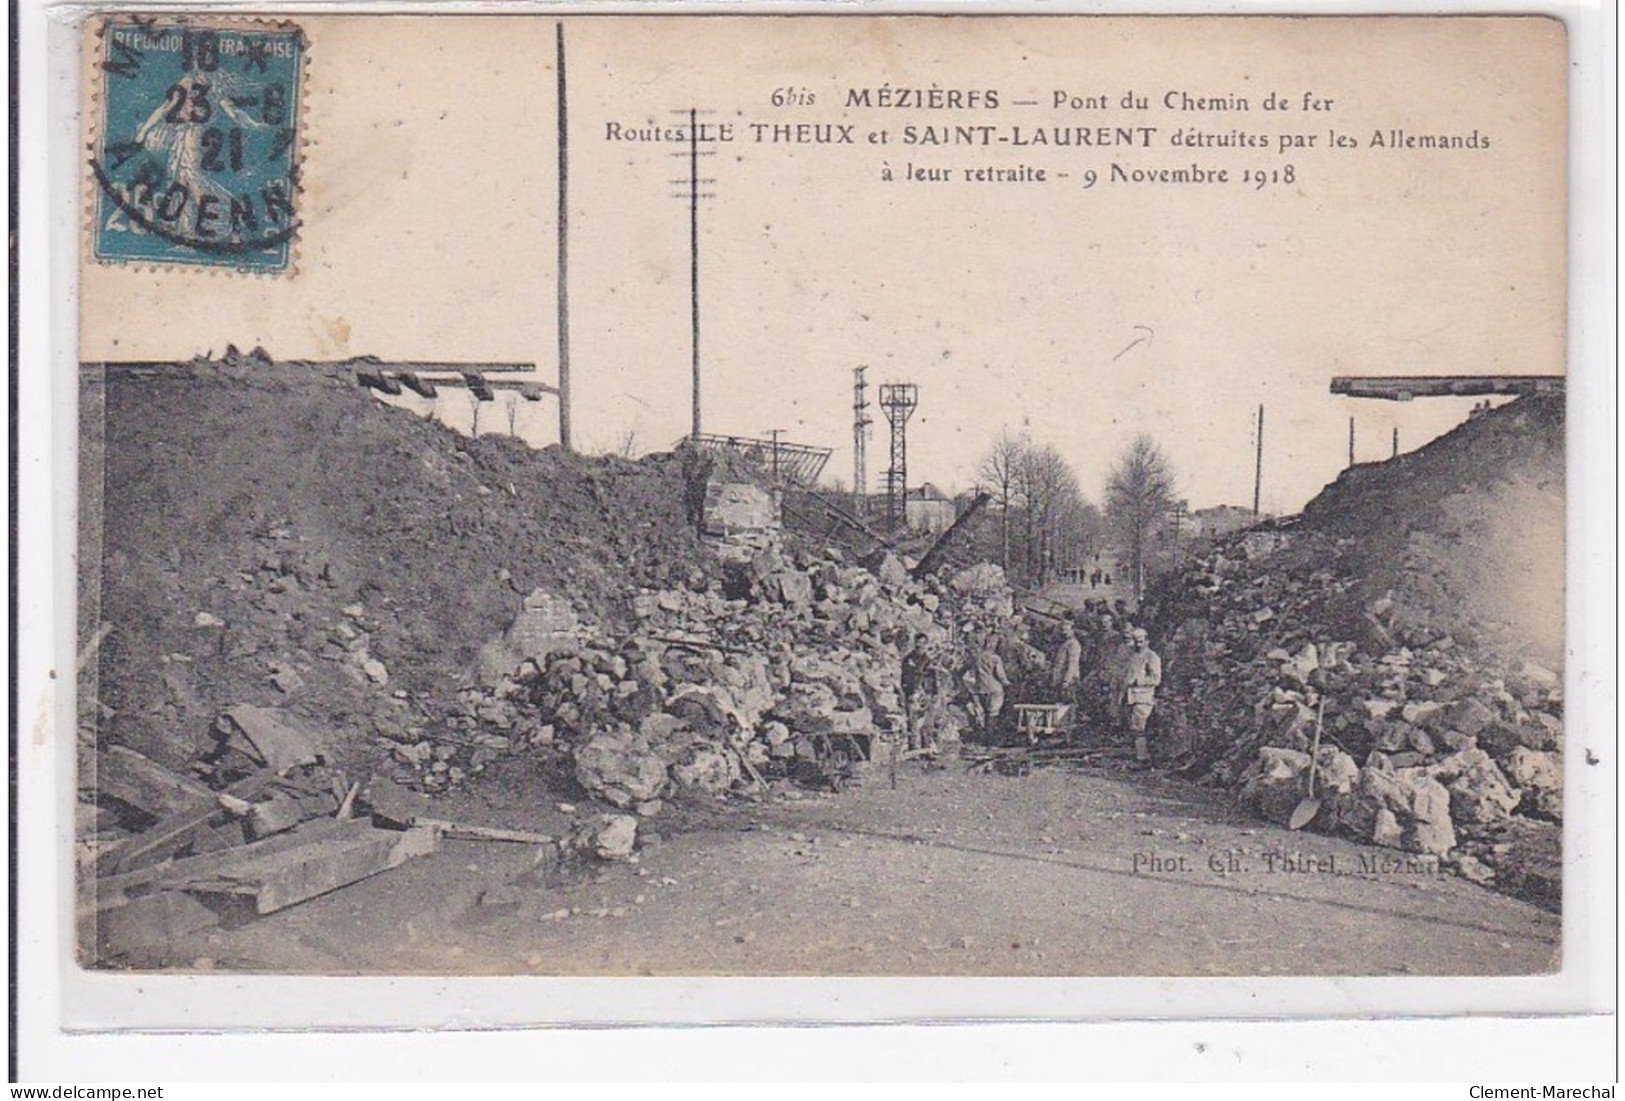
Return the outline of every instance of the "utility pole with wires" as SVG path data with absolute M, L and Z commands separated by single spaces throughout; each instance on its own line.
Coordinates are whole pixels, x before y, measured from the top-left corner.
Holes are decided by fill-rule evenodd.
M 1260 514 L 1262 473 L 1262 465 L 1264 430 L 1264 407 L 1261 403 L 1258 408 L 1257 421 L 1255 464 L 1255 479 L 1252 511 L 1255 518 Z
M 561 447 L 566 451 L 572 450 L 572 428 L 568 284 L 568 139 L 564 27 L 561 22 L 556 24 L 557 124 L 557 314 L 559 433 Z
M 867 385 L 865 377 L 866 366 L 858 366 L 853 370 L 854 380 L 853 426 L 854 434 L 853 448 L 854 452 L 853 509 L 860 518 L 865 516 L 867 504 L 867 466 L 866 443 L 872 421 L 868 413 Z
M 672 112 L 687 119 L 687 149 L 670 155 L 686 159 L 688 167 L 687 178 L 669 181 L 672 185 L 683 189 L 672 197 L 687 200 L 689 217 L 692 408 L 691 439 L 698 440 L 702 433 L 699 262 L 699 200 L 716 197 L 714 191 L 701 190 L 716 185 L 715 177 L 700 177 L 698 166 L 700 156 L 715 156 L 715 149 L 701 149 L 700 116 L 715 113 L 691 107 L 684 111 Z

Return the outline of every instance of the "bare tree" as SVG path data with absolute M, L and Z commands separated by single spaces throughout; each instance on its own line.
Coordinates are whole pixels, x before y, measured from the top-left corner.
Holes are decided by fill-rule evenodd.
M 977 477 L 987 485 L 1000 512 L 1001 536 L 1001 566 L 1008 571 L 1010 566 L 1010 517 L 1019 490 L 1021 471 L 1027 446 L 1024 437 L 1013 435 L 1006 427 L 984 456 L 977 470 Z
M 1103 545 L 1106 523 L 1100 509 L 1080 495 L 1060 502 L 1053 522 L 1054 536 L 1054 562 L 1057 568 L 1079 569 Z
M 1082 505 L 1082 497 L 1076 474 L 1053 445 L 1028 445 L 1018 467 L 1020 484 L 1025 501 L 1026 557 L 1026 577 L 1040 586 L 1047 582 L 1056 563 L 1062 521 L 1069 511 Z
M 1175 485 L 1172 472 L 1160 448 L 1148 435 L 1142 433 L 1136 437 L 1111 470 L 1106 487 L 1106 509 L 1108 521 L 1129 552 L 1136 600 L 1143 596 L 1147 559 L 1151 543 L 1165 524 L 1175 501 Z
M 506 417 L 510 436 L 517 436 L 516 424 L 519 404 L 522 399 L 520 394 L 515 391 L 508 391 L 506 407 Z

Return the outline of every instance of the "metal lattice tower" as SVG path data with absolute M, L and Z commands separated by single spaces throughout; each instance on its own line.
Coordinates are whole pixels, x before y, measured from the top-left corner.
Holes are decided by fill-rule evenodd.
M 867 466 L 866 443 L 872 421 L 868 414 L 867 385 L 865 378 L 866 366 L 854 367 L 854 444 L 853 510 L 860 517 L 865 516 L 868 478 Z
M 886 474 L 888 501 L 888 521 L 893 528 L 900 525 L 906 517 L 907 463 L 906 424 L 918 405 L 918 388 L 916 384 L 892 383 L 879 386 L 879 401 L 891 426 L 891 464 Z

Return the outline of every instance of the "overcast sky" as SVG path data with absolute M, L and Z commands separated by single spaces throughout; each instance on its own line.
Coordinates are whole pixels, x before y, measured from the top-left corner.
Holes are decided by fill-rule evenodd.
M 1564 53 L 1559 25 L 1544 20 L 641 20 L 567 20 L 571 167 L 571 336 L 578 446 L 668 448 L 689 425 L 689 255 L 681 143 L 609 140 L 608 133 L 677 123 L 673 110 L 697 105 L 736 130 L 700 168 L 713 182 L 699 215 L 705 429 L 834 447 L 830 472 L 851 480 L 851 368 L 868 364 L 870 382 L 915 381 L 922 396 L 910 433 L 910 479 L 964 489 L 989 442 L 1005 426 L 1059 446 L 1095 497 L 1113 457 L 1142 429 L 1163 444 L 1191 507 L 1251 503 L 1255 411 L 1266 406 L 1264 507 L 1295 511 L 1346 464 L 1349 416 L 1357 417 L 1359 459 L 1386 457 L 1395 425 L 1408 448 L 1459 422 L 1470 402 L 1358 402 L 1328 395 L 1333 374 L 1554 373 L 1564 370 Z M 297 274 L 283 279 L 88 267 L 82 280 L 85 359 L 159 358 L 261 343 L 277 357 L 526 360 L 556 372 L 554 22 L 543 18 L 302 18 L 310 39 Z M 903 126 L 1017 127 L 1156 127 L 1150 147 L 903 146 Z M 940 110 L 846 106 L 850 89 L 996 90 L 999 106 Z M 751 123 L 851 125 L 852 145 L 758 143 Z M 1227 185 L 1111 182 L 1111 164 L 1127 169 L 1226 168 Z M 1373 132 L 1488 136 L 1489 149 L 1370 149 Z M 1269 150 L 1173 148 L 1174 131 L 1262 134 Z M 523 405 L 520 429 L 538 444 L 556 440 L 556 402 Z M 1248 98 L 1250 111 L 1168 110 L 1168 94 Z M 1044 168 L 1046 183 L 970 183 L 964 170 Z M 882 181 L 910 167 L 951 169 L 953 182 Z M 877 407 L 870 476 L 886 467 L 887 433 Z M 1054 107 L 1055 92 L 1107 98 L 1108 109 Z M 776 88 L 811 93 L 813 104 L 772 105 Z M 1237 182 L 1247 168 L 1279 174 L 1262 189 Z M 1316 135 L 1313 148 L 1276 149 L 1285 133 Z M 1332 129 L 1357 138 L 1359 149 L 1326 149 Z M 440 415 L 467 424 L 460 395 Z M 1120 108 L 1126 93 L 1145 96 L 1146 110 Z M 1271 91 L 1293 106 L 1263 111 Z M 481 429 L 507 422 L 492 409 Z

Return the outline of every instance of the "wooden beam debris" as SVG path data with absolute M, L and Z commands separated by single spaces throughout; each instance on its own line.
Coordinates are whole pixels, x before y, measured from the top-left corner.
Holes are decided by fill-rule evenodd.
M 165 890 L 251 898 L 256 913 L 266 914 L 369 877 L 438 850 L 439 834 L 431 828 L 415 828 L 404 831 L 379 829 L 362 819 L 316 818 L 265 840 L 90 881 L 87 888 L 94 896 L 80 904 L 81 915 L 115 909 Z
M 263 790 L 277 778 L 274 770 L 266 768 L 236 783 L 204 805 L 165 818 L 149 829 L 105 850 L 98 861 L 98 869 L 118 873 L 133 871 L 167 860 L 189 843 L 193 832 L 206 824 L 220 809 L 218 797 L 224 795 L 246 800 Z
M 528 371 L 510 371 L 504 365 L 482 366 L 476 370 L 454 365 L 417 364 L 388 368 L 377 366 L 355 367 L 357 385 L 394 396 L 402 394 L 404 389 L 428 399 L 438 398 L 440 387 L 466 387 L 479 401 L 493 401 L 497 390 L 516 390 L 525 401 L 540 401 L 548 394 L 559 395 L 558 387 L 537 379 Z
M 277 852 L 253 851 L 254 845 L 236 850 L 237 860 L 223 861 L 212 874 L 184 880 L 179 887 L 191 893 L 235 895 L 252 899 L 256 913 L 265 915 L 399 866 L 412 858 L 438 851 L 439 839 L 436 830 L 415 828 L 404 832 L 377 829 L 364 821 L 329 818 L 309 822 L 286 835 L 300 842 Z
M 113 798 L 157 820 L 213 804 L 215 793 L 202 783 L 168 769 L 135 750 L 119 745 L 112 745 L 96 757 L 95 789 L 99 794 Z
M 1562 394 L 1565 390 L 1565 377 L 1560 375 L 1443 375 L 1437 376 L 1342 376 L 1331 379 L 1331 393 L 1344 396 L 1399 401 L 1408 401 L 1420 397 L 1472 397 L 1501 395 Z
M 414 828 L 430 829 L 442 836 L 456 840 L 484 841 L 544 845 L 554 844 L 557 839 L 549 835 L 494 827 L 479 826 L 431 818 L 415 817 L 413 821 Z
M 391 395 L 398 395 L 402 393 L 402 388 L 400 384 L 394 377 L 377 370 L 357 370 L 356 375 L 359 384 L 365 387 L 378 390 Z
M 414 372 L 408 371 L 402 371 L 396 376 L 402 385 L 423 397 L 432 399 L 437 396 L 438 391 L 434 383 L 424 379 Z

